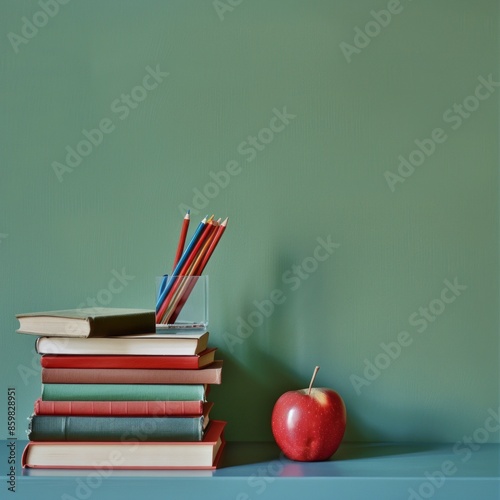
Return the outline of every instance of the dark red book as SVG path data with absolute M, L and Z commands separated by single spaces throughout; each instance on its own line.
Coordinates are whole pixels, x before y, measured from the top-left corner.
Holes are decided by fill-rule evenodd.
M 40 398 L 35 401 L 34 412 L 37 415 L 71 415 L 88 416 L 92 415 L 99 416 L 190 416 L 202 415 L 209 403 L 204 403 L 201 400 L 197 401 L 44 401 Z
M 165 369 L 138 369 L 132 368 L 118 369 L 96 368 L 42 368 L 41 379 L 43 384 L 165 384 L 220 384 L 222 379 L 222 361 L 218 360 L 208 366 L 195 370 Z
M 101 368 L 124 369 L 130 368 L 139 369 L 188 369 L 195 370 L 209 365 L 215 361 L 215 347 L 204 351 L 197 355 L 189 356 L 181 356 L 161 355 L 157 356 L 125 355 L 68 355 L 46 354 L 41 357 L 41 366 L 45 368 Z

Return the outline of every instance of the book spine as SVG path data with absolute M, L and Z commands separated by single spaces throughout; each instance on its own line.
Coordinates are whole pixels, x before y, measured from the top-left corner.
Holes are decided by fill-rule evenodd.
M 35 415 L 73 415 L 88 416 L 92 415 L 101 416 L 179 416 L 187 415 L 192 416 L 201 415 L 203 411 L 203 403 L 201 400 L 197 401 L 42 401 L 40 398 L 35 401 L 34 410 Z
M 122 442 L 153 441 L 201 441 L 202 435 L 203 417 L 121 417 L 49 416 L 35 415 L 31 417 L 28 435 L 29 441 L 118 441 Z
M 129 335 L 145 333 L 154 333 L 156 328 L 154 311 L 144 311 L 121 315 L 97 316 L 89 317 L 90 330 L 89 337 L 104 337 Z
M 42 383 L 42 393 L 41 397 L 42 401 L 156 401 L 192 401 L 205 399 L 205 386 L 202 384 L 160 384 L 48 384 Z
M 221 370 L 220 361 L 213 367 L 196 370 L 128 369 L 112 369 L 98 368 L 94 369 L 80 368 L 42 368 L 41 378 L 43 383 L 78 384 L 221 384 Z

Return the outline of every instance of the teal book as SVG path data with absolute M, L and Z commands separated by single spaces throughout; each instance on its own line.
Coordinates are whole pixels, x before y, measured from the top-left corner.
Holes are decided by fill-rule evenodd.
M 203 416 L 189 417 L 107 417 L 73 416 L 57 416 L 33 415 L 30 420 L 28 435 L 29 441 L 88 441 L 92 442 L 101 441 L 149 441 L 180 441 L 184 442 L 201 441 L 203 434 Z
M 173 384 L 42 384 L 42 401 L 156 401 L 196 401 L 205 400 L 205 393 L 206 387 L 202 384 L 181 384 L 177 385 Z

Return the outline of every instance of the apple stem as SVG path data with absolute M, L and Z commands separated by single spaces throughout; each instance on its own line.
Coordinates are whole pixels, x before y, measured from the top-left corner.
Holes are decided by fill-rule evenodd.
M 311 390 L 318 371 L 319 371 L 320 367 L 318 366 L 316 366 L 313 373 L 309 386 L 308 393 L 309 396 L 311 391 Z

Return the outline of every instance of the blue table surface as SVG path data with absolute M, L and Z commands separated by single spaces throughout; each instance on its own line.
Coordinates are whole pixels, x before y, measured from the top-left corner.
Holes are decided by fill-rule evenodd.
M 190 499 L 195 498 L 226 500 L 311 498 L 316 499 L 407 499 L 500 500 L 500 444 L 475 444 L 469 445 L 449 443 L 413 444 L 373 443 L 344 443 L 330 461 L 308 463 L 296 462 L 284 458 L 274 443 L 227 443 L 219 469 L 211 471 L 123 471 L 21 469 L 20 460 L 26 441 L 16 440 L 16 477 L 9 476 L 9 442 L 4 440 L 1 445 L 0 462 L 3 477 L 0 489 L 0 499 L 75 500 L 158 498 Z

